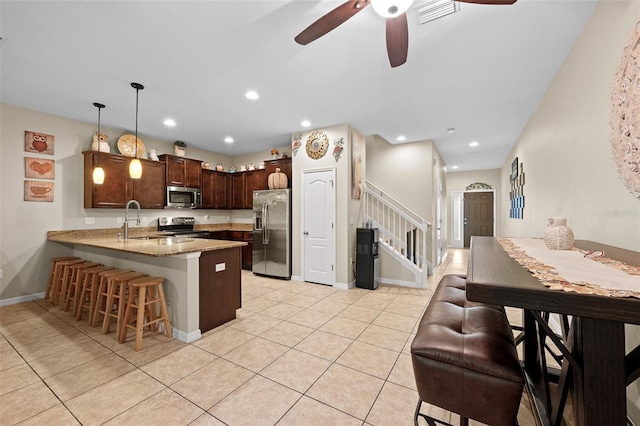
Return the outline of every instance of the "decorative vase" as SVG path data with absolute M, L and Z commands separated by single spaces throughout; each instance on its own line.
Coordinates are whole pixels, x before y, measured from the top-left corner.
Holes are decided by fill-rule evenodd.
M 174 146 L 174 153 L 176 156 L 183 157 L 185 156 L 186 150 L 185 148 L 175 145 Z
M 268 189 L 286 189 L 288 185 L 288 179 L 286 175 L 282 173 L 280 168 L 276 168 L 275 173 L 271 173 L 268 178 Z
M 569 250 L 573 247 L 574 241 L 574 235 L 571 229 L 566 224 L 566 218 L 560 217 L 548 218 L 548 224 L 543 233 L 543 239 L 548 249 L 553 250 Z
M 96 131 L 96 133 L 93 137 L 91 148 L 94 151 L 98 151 L 108 153 L 110 152 L 110 147 L 108 143 L 108 139 L 107 135 L 100 133 L 99 135 Z

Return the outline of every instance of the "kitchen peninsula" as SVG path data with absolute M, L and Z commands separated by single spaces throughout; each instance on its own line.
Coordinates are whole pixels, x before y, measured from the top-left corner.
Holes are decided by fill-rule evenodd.
M 237 309 L 241 307 L 241 249 L 247 242 L 167 236 L 149 229 L 138 229 L 126 240 L 118 239 L 118 229 L 49 231 L 47 236 L 49 241 L 73 246 L 73 255 L 95 262 L 120 268 L 126 268 L 165 278 L 164 289 L 170 319 L 175 337 L 183 342 L 191 342 L 199 339 L 202 333 L 235 318 Z

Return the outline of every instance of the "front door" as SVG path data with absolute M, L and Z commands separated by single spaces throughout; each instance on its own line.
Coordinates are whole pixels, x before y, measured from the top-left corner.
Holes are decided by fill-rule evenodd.
M 303 234 L 304 240 L 304 281 L 330 285 L 335 285 L 335 170 L 323 170 L 321 171 L 305 172 L 303 180 L 304 212 Z
M 493 227 L 494 221 L 494 192 L 466 192 L 464 195 L 464 247 L 470 247 L 471 236 L 494 236 L 494 231 Z

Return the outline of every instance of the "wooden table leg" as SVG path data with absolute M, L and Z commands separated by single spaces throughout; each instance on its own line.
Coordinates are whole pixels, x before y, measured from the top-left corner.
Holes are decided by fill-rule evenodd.
M 574 319 L 574 327 L 579 327 L 575 330 L 574 343 L 574 353 L 577 361 L 583 366 L 583 376 L 574 373 L 574 385 L 573 400 L 576 426 L 626 425 L 626 391 L 625 358 L 625 345 L 624 324 L 619 322 L 600 320 L 583 317 Z

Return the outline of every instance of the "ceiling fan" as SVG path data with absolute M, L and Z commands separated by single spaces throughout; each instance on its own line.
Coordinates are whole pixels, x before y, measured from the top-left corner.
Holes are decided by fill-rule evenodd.
M 321 37 L 348 20 L 371 3 L 375 11 L 380 15 L 386 18 L 386 39 L 388 55 L 391 67 L 396 67 L 406 62 L 408 49 L 408 30 L 406 12 L 415 0 L 349 0 L 322 16 L 295 37 L 295 41 L 301 45 L 305 45 Z M 461 2 L 481 4 L 513 4 L 518 0 L 456 0 Z

